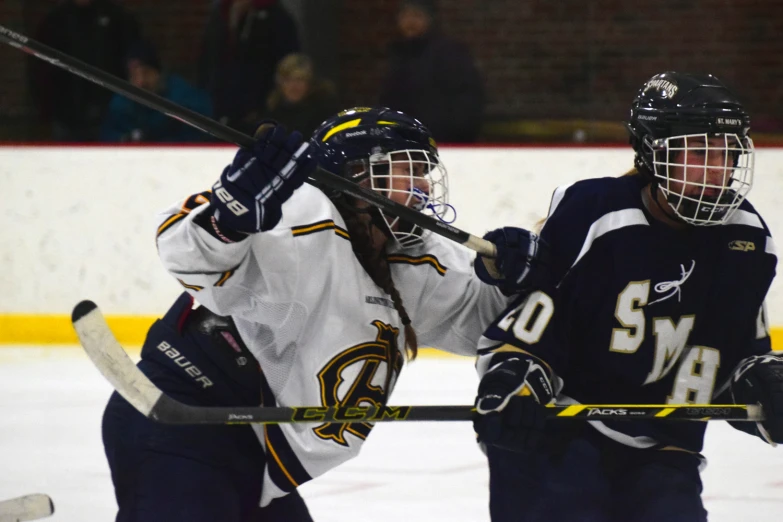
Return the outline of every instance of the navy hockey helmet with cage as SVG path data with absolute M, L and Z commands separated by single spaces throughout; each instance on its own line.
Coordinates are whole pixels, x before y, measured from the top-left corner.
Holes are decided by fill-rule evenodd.
M 641 87 L 632 103 L 629 121 L 626 125 L 635 154 L 635 168 L 660 187 L 676 214 L 687 223 L 698 225 L 709 225 L 724 223 L 739 206 L 752 185 L 753 163 L 753 144 L 748 135 L 750 128 L 749 115 L 735 95 L 714 75 L 665 72 L 654 76 Z M 684 185 L 677 185 L 676 191 L 670 183 L 672 167 L 685 167 L 672 161 L 677 151 L 705 153 L 716 148 L 707 144 L 710 137 L 724 137 L 723 150 L 727 159 L 724 168 L 724 182 L 719 197 L 703 196 L 695 197 L 686 195 Z M 702 187 L 712 189 L 717 189 L 703 182 Z
M 322 123 L 309 140 L 318 158 L 320 167 L 358 184 L 363 184 L 398 202 L 440 219 L 452 209 L 448 204 L 447 173 L 439 158 L 437 146 L 430 132 L 420 121 L 401 112 L 386 108 L 355 107 L 341 112 Z M 399 222 L 399 218 L 387 215 L 380 211 L 392 235 L 403 247 L 416 242 L 425 234 L 419 227 Z M 343 200 L 340 192 L 321 187 L 333 200 Z
M 420 121 L 401 112 L 385 108 L 355 107 L 341 112 L 323 122 L 314 133 L 311 143 L 316 147 L 319 157 L 319 165 L 324 169 L 359 183 L 369 175 L 369 169 L 365 176 L 352 171 L 348 166 L 355 162 L 369 160 L 370 154 L 379 154 L 402 150 L 428 150 L 434 159 L 438 161 L 437 146 L 430 132 Z

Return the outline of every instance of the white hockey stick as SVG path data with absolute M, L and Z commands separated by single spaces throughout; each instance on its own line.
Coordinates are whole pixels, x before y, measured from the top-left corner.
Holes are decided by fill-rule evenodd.
M 15 522 L 30 521 L 51 516 L 54 511 L 54 506 L 50 496 L 43 494 L 33 494 L 2 501 L 0 501 L 0 522 Z
M 391 421 L 471 421 L 476 408 L 468 405 L 446 406 L 347 406 L 325 407 L 321 406 L 283 407 L 205 407 L 186 405 L 167 396 L 139 370 L 116 339 L 95 303 L 86 300 L 79 303 L 73 310 L 72 321 L 81 343 L 91 360 L 117 391 L 144 416 L 157 421 L 170 424 L 222 424 L 322 422 L 345 423 Z M 763 411 L 757 405 L 591 405 L 548 405 L 548 417 L 560 419 L 616 420 L 653 419 L 660 421 L 693 421 L 726 420 L 752 421 L 763 420 Z

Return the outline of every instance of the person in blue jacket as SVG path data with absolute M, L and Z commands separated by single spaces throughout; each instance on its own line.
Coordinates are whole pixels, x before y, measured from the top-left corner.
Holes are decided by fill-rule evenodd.
M 121 95 L 115 95 L 112 99 L 101 129 L 101 140 L 107 142 L 169 142 L 199 142 L 208 139 L 206 134 L 188 125 L 169 117 L 157 110 L 143 106 Z M 207 93 L 193 86 L 180 76 L 163 71 L 157 52 L 148 42 L 137 42 L 131 47 L 127 56 L 128 80 L 135 86 L 155 93 L 173 102 L 209 117 L 212 117 L 212 103 Z

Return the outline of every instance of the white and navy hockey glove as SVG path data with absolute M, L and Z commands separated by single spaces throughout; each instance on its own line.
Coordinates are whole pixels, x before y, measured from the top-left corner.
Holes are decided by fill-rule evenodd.
M 759 356 L 750 357 L 742 361 L 732 376 L 729 385 L 729 391 L 735 404 L 757 404 L 761 406 L 766 418 L 763 422 L 755 424 L 756 434 L 768 442 L 774 444 L 783 444 L 783 355 L 775 354 L 767 354 Z M 751 423 L 733 423 L 734 426 L 745 431 L 754 424 Z
M 230 230 L 248 234 L 269 230 L 275 227 L 282 217 L 281 207 L 316 168 L 317 162 L 308 149 L 309 145 L 297 131 L 288 134 L 283 126 L 266 123 L 261 126 L 256 134 L 256 141 L 252 150 L 241 149 L 237 152 L 233 161 L 223 172 L 213 188 L 210 202 L 213 209 L 214 220 L 225 235 L 230 236 Z
M 551 375 L 547 367 L 535 358 L 516 352 L 495 353 L 490 360 L 488 370 L 481 378 L 475 405 L 477 409 L 473 419 L 474 428 L 479 442 L 514 451 L 522 451 L 538 449 L 543 438 L 546 418 L 545 405 L 552 401 L 554 394 Z
M 503 227 L 487 233 L 482 238 L 495 244 L 497 251 L 497 257 L 493 260 L 480 255 L 476 259 L 474 266 L 475 274 L 485 283 L 497 286 L 506 295 L 513 295 L 525 292 L 533 288 L 546 288 L 551 278 L 549 263 L 549 246 L 537 235 L 524 229 L 512 227 Z

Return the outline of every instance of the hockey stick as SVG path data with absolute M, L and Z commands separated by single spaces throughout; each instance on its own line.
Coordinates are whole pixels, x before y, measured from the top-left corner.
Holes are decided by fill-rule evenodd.
M 2 501 L 0 501 L 0 522 L 14 522 L 31 521 L 50 516 L 54 513 L 54 506 L 50 496 L 43 494 L 33 494 Z
M 228 424 L 321 422 L 342 423 L 392 421 L 467 421 L 472 419 L 475 409 L 471 406 L 392 406 L 282 407 L 201 407 L 182 404 L 166 395 L 139 370 L 116 339 L 95 303 L 86 300 L 79 303 L 73 310 L 72 321 L 81 343 L 91 360 L 117 391 L 142 414 L 151 419 L 168 424 Z M 551 418 L 599 420 L 620 420 L 641 419 L 706 421 L 711 420 L 756 421 L 763 420 L 761 407 L 753 405 L 572 405 L 551 407 L 548 413 Z
M 253 148 L 254 140 L 250 137 L 203 115 L 172 102 L 149 91 L 137 87 L 124 80 L 0 25 L 0 40 L 26 53 L 149 107 L 224 141 L 230 142 L 244 148 Z M 372 190 L 358 185 L 335 174 L 319 168 L 313 174 L 308 183 L 332 188 L 367 202 L 392 215 L 445 237 L 481 254 L 492 258 L 496 257 L 496 249 L 494 244 L 436 219 L 432 218 L 406 206 L 395 202 Z

